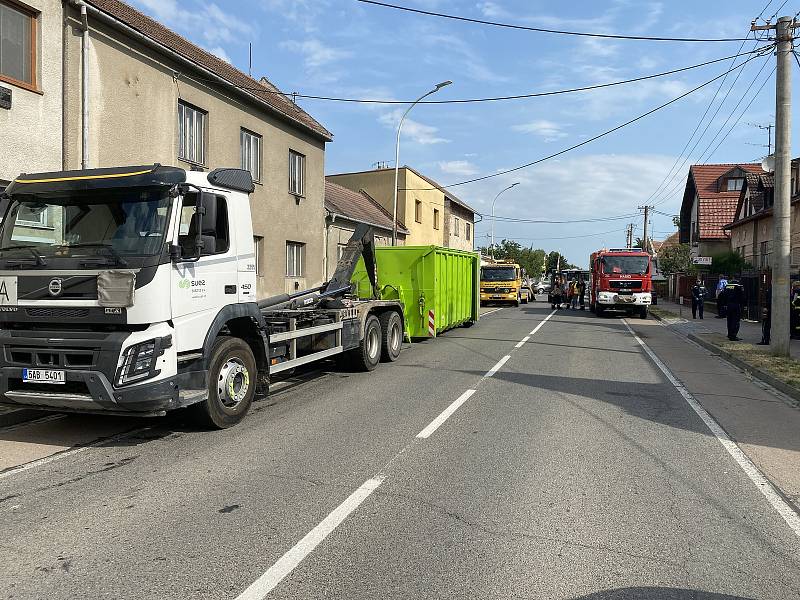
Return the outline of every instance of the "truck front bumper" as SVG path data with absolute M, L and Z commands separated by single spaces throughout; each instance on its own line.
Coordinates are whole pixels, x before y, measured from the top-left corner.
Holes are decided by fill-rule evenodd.
M 6 406 L 23 406 L 58 411 L 149 416 L 159 416 L 179 406 L 179 389 L 177 377 L 158 381 L 114 389 L 106 375 L 101 372 L 88 370 L 65 370 L 66 383 L 62 384 L 44 384 L 22 382 L 22 369 L 17 367 L 3 367 L 0 371 L 0 399 Z
M 518 300 L 518 294 L 515 290 L 515 292 L 505 293 L 482 292 L 480 295 L 481 302 L 514 302 Z
M 633 307 L 650 306 L 652 302 L 652 297 L 650 292 L 642 292 L 630 294 L 620 294 L 616 292 L 598 292 L 597 299 L 597 303 L 605 308 L 615 308 L 624 309 L 628 307 Z

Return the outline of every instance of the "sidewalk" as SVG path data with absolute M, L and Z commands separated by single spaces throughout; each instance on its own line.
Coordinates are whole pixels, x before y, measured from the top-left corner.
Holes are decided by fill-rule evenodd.
M 659 299 L 658 303 L 654 308 L 671 312 L 681 316 L 684 321 L 672 319 L 668 320 L 669 324 L 687 334 L 717 333 L 727 337 L 727 318 L 718 319 L 714 312 L 705 312 L 703 321 L 699 319 L 693 320 L 690 306 L 682 306 L 675 302 Z M 739 336 L 743 342 L 757 344 L 761 339 L 761 323 L 741 320 Z M 800 359 L 800 340 L 791 340 L 790 356 L 795 359 Z

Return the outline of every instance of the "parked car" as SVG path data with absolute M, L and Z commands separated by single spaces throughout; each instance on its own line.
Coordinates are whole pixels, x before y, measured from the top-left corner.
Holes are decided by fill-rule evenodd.
M 535 285 L 536 293 L 540 294 L 544 294 L 550 292 L 551 288 L 551 282 L 546 280 L 541 280 Z

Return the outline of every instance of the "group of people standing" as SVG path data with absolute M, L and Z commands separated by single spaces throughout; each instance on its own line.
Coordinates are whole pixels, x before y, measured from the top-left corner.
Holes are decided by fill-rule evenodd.
M 747 303 L 743 285 L 736 278 L 729 280 L 725 277 L 721 277 L 716 289 L 716 300 L 718 311 L 717 318 L 727 318 L 727 336 L 732 341 L 740 341 L 738 336 L 742 315 L 742 308 Z M 691 290 L 692 302 L 692 317 L 703 319 L 704 309 L 704 303 L 707 296 L 707 292 L 703 281 L 699 277 Z M 768 344 L 769 334 L 767 329 L 766 339 Z
M 560 308 L 562 304 L 566 304 L 566 309 L 585 310 L 586 282 L 581 278 L 568 281 L 565 277 L 559 276 L 554 279 L 551 292 L 552 300 L 552 305 L 556 308 Z

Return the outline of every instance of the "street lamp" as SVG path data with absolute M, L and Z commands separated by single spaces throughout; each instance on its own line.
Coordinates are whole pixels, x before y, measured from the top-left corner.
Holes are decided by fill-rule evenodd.
M 498 193 L 494 199 L 492 205 L 491 218 L 492 222 L 491 227 L 491 249 L 492 257 L 494 257 L 494 246 L 495 242 L 494 237 L 494 233 L 495 213 L 494 215 L 495 204 L 500 195 L 506 191 L 520 184 L 516 182 L 511 185 L 505 188 Z
M 430 95 L 453 83 L 449 80 L 436 84 L 435 88 L 426 93 L 413 102 L 405 112 L 402 117 L 398 126 L 397 132 L 396 143 L 395 172 L 393 202 L 393 219 L 392 242 L 392 246 L 397 246 L 397 211 L 398 189 L 399 167 L 399 151 L 401 130 L 404 120 L 413 107 L 422 100 Z

